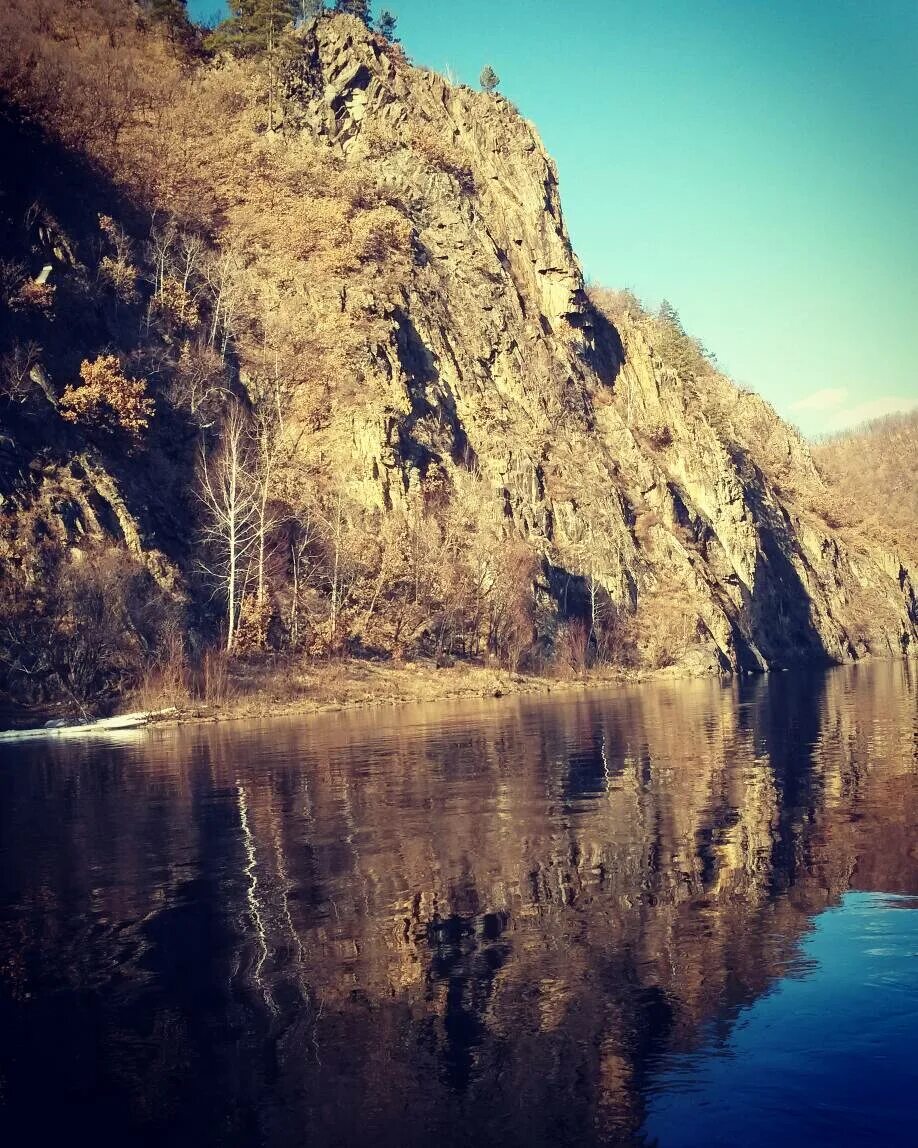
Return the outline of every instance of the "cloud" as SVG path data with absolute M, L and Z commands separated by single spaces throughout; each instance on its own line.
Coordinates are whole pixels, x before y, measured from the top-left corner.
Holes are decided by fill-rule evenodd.
M 805 433 L 812 435 L 834 434 L 894 413 L 907 412 L 918 408 L 918 396 L 908 396 L 884 394 L 868 399 L 862 399 L 856 395 L 852 396 L 848 388 L 823 388 L 805 395 L 793 403 L 788 408 Z
M 805 396 L 790 405 L 790 409 L 796 411 L 827 411 L 843 406 L 848 396 L 847 388 L 823 388 Z
M 918 397 L 908 397 L 885 395 L 833 411 L 826 420 L 828 430 L 836 431 L 856 426 L 874 419 L 880 418 L 893 413 L 910 411 L 918 408 Z

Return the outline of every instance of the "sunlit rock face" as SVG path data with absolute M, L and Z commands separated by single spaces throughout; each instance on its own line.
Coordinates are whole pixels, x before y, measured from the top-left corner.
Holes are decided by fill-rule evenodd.
M 294 514 L 327 521 L 335 498 L 360 536 L 386 539 L 352 589 L 353 639 L 384 652 L 429 653 L 452 591 L 487 611 L 496 586 L 512 588 L 523 652 L 499 651 L 510 662 L 527 655 L 536 666 L 551 660 L 578 623 L 596 622 L 595 601 L 613 622 L 608 661 L 705 673 L 782 667 L 797 661 L 901 655 L 918 645 L 918 609 L 907 564 L 856 531 L 832 528 L 825 485 L 805 442 L 761 400 L 712 371 L 702 379 L 670 370 L 641 320 L 612 323 L 587 290 L 565 228 L 556 170 L 531 124 L 501 95 L 477 92 L 407 63 L 402 53 L 348 15 L 328 15 L 283 38 L 277 60 L 219 61 L 171 74 L 170 100 L 226 143 L 138 111 L 130 162 L 72 136 L 69 114 L 42 126 L 0 117 L 0 151 L 17 156 L 5 223 L 48 210 L 36 233 L 4 224 L 0 256 L 45 249 L 62 309 L 29 353 L 45 357 L 18 372 L 36 384 L 33 407 L 4 406 L 0 454 L 0 579 L 44 601 L 51 560 L 121 553 L 146 589 L 188 609 L 192 649 L 214 621 L 200 574 L 207 513 L 198 497 L 200 441 L 215 446 L 219 418 L 195 414 L 173 393 L 181 340 L 166 328 L 150 343 L 151 323 L 113 300 L 92 302 L 103 279 L 98 221 L 119 216 L 145 288 L 129 306 L 139 308 L 157 274 L 150 261 L 151 225 L 180 207 L 163 188 L 184 186 L 190 235 L 234 269 L 233 306 L 220 340 L 213 268 L 197 284 L 202 308 L 193 339 L 221 345 L 222 381 L 251 399 L 269 341 L 279 354 L 287 473 L 276 473 L 276 497 Z M 143 452 L 102 445 L 50 411 L 87 359 L 108 347 L 149 372 L 159 407 Z M 386 567 L 413 532 L 426 537 L 435 565 L 451 531 L 471 558 L 444 566 L 436 602 L 403 624 Z M 167 70 L 155 32 L 123 31 L 153 77 Z M 472 618 L 454 650 L 499 652 L 487 625 Z M 70 79 L 87 71 L 76 33 L 48 50 L 66 55 Z M 277 618 L 288 617 L 293 575 L 277 558 Z M 316 643 L 325 627 L 327 571 L 314 577 Z M 35 341 L 7 307 L 20 354 Z M 78 31 L 96 7 L 69 6 Z M 33 700 L 35 675 L 15 687 Z M 121 194 L 140 199 L 133 222 Z M 597 188 L 615 215 L 615 189 Z
M 353 448 L 361 463 L 353 488 L 368 505 L 389 505 L 462 468 L 479 468 L 508 517 L 507 530 L 521 534 L 559 572 L 600 583 L 615 602 L 668 618 L 676 660 L 698 671 L 779 666 L 803 659 L 898 655 L 916 643 L 918 617 L 910 577 L 898 559 L 849 531 L 842 540 L 813 509 L 826 491 L 804 441 L 763 402 L 718 375 L 704 401 L 661 363 L 639 329 L 616 329 L 590 305 L 562 217 L 556 169 L 531 125 L 504 99 L 451 84 L 434 73 L 406 66 L 353 19 L 321 20 L 303 32 L 301 60 L 288 78 L 284 134 L 307 133 L 349 163 L 381 154 L 386 183 L 414 226 L 420 259 L 398 298 L 344 300 L 362 313 L 375 305 L 390 334 L 378 343 L 367 383 L 384 401 L 350 417 Z

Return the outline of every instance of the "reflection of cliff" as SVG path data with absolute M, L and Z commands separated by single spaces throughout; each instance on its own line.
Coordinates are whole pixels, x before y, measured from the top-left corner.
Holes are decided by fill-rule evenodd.
M 709 1025 L 723 1025 L 791 966 L 808 918 L 848 888 L 918 891 L 918 857 L 907 830 L 918 821 L 914 682 L 907 665 L 896 663 L 814 677 L 655 686 L 552 703 L 521 700 L 473 710 L 404 711 L 387 722 L 363 714 L 237 730 L 218 727 L 165 735 L 150 753 L 94 751 L 82 761 L 54 746 L 45 763 L 0 778 L 1 902 L 15 907 L 2 921 L 2 1021 L 29 1047 L 48 1035 L 22 1001 L 59 990 L 52 1011 L 69 1015 L 78 1042 L 83 1008 L 92 1007 L 103 1050 L 97 1069 L 112 1078 L 133 1118 L 181 1119 L 208 1143 L 218 1114 L 224 1142 L 257 1130 L 273 1142 L 324 1143 L 454 1141 L 470 1112 L 483 1143 L 595 1142 L 634 1135 L 641 1122 L 643 1086 L 661 1049 L 691 1045 Z

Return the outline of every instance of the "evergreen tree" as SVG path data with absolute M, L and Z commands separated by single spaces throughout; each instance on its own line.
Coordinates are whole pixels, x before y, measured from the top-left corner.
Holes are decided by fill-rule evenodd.
M 149 9 L 151 18 L 156 22 L 164 26 L 168 36 L 172 43 L 190 47 L 195 41 L 195 29 L 188 15 L 186 0 L 150 0 Z
M 297 0 L 229 0 L 231 16 L 219 25 L 207 39 L 207 46 L 214 50 L 228 50 L 239 56 L 253 55 L 273 48 L 282 30 L 297 18 L 299 5 Z
M 676 308 L 666 299 L 662 299 L 657 316 L 659 321 L 669 327 L 677 334 L 681 336 L 686 334 Z
M 369 27 L 371 18 L 370 11 L 370 4 L 369 0 L 336 0 L 335 5 L 335 11 L 339 13 L 346 13 L 357 17 L 365 24 Z
M 481 88 L 486 92 L 495 92 L 500 83 L 499 77 L 489 64 L 482 69 L 479 80 Z
M 375 31 L 392 43 L 398 43 L 399 41 L 395 34 L 396 29 L 397 19 L 394 14 L 387 9 L 383 9 L 376 21 L 375 27 Z

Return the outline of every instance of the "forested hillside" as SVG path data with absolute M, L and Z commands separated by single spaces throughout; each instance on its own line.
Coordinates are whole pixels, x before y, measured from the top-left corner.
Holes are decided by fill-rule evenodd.
M 352 656 L 487 660 L 514 668 L 582 670 L 595 663 L 718 671 L 908 651 L 918 619 L 908 570 L 869 534 L 837 533 L 833 497 L 801 438 L 755 395 L 739 391 L 683 329 L 673 307 L 649 316 L 630 295 L 587 291 L 564 226 L 556 172 L 533 127 L 494 89 L 477 92 L 410 65 L 389 21 L 351 3 L 335 14 L 288 4 L 236 3 L 232 20 L 205 35 L 175 0 L 10 1 L 0 14 L 0 145 L 7 160 L 0 203 L 0 686 L 12 698 L 98 707 L 152 679 L 177 695 L 241 664 Z
M 814 455 L 822 473 L 846 510 L 848 524 L 907 555 L 912 569 L 918 561 L 918 410 L 878 419 L 864 426 L 828 437 L 815 446 Z

